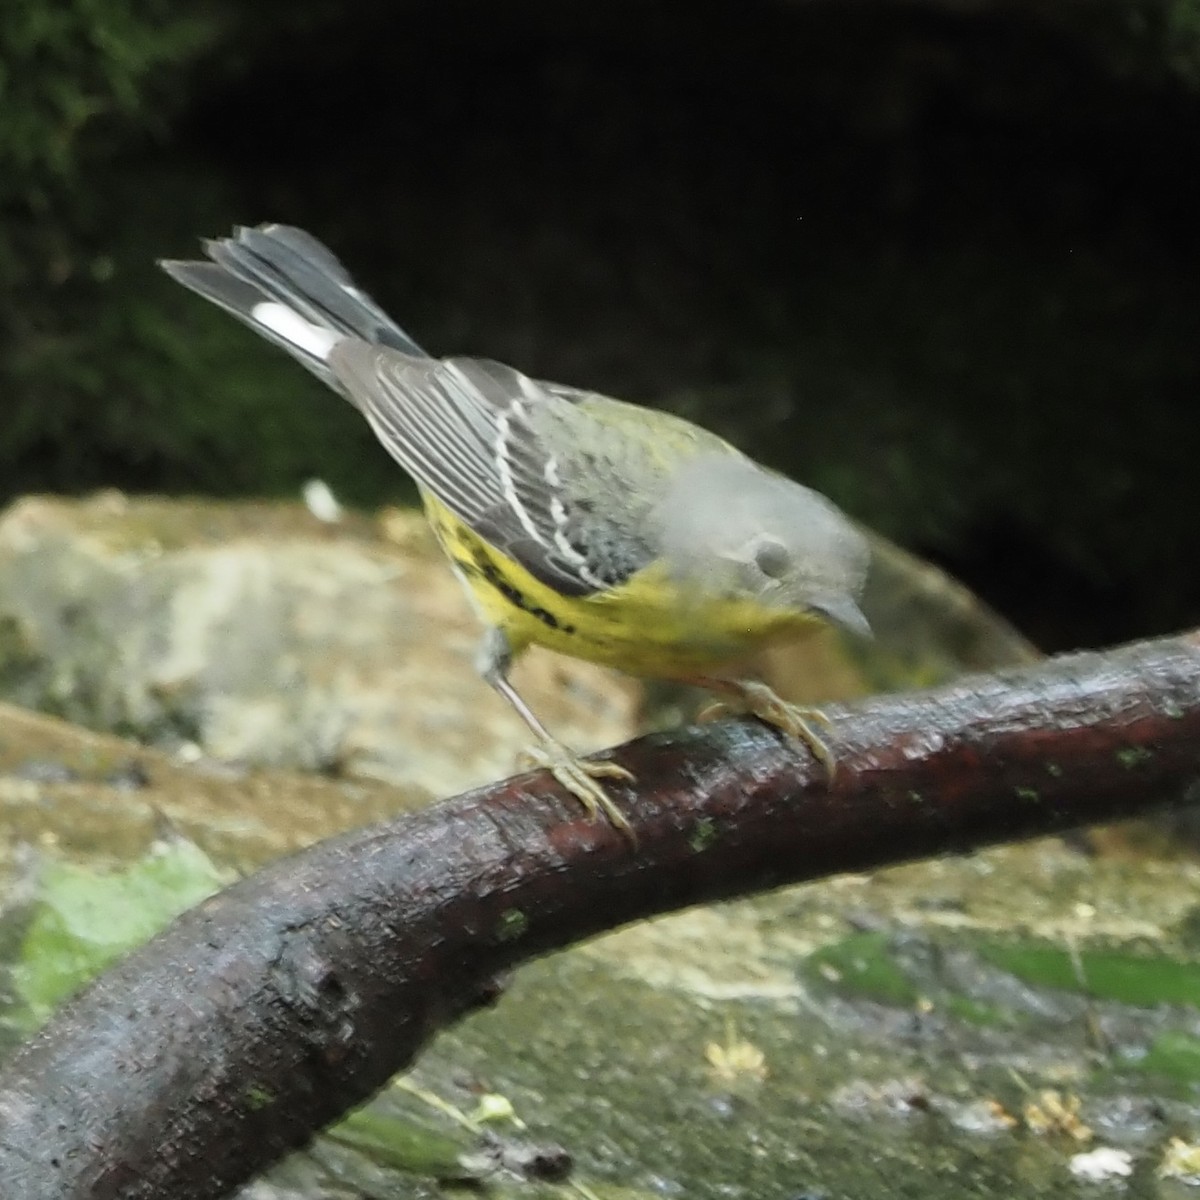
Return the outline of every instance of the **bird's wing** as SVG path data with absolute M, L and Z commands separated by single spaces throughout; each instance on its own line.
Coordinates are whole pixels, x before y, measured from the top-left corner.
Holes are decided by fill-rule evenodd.
M 620 520 L 608 521 L 593 499 L 585 499 L 586 512 L 576 511 L 576 498 L 562 485 L 574 475 L 563 460 L 570 447 L 547 443 L 539 411 L 549 404 L 573 410 L 572 401 L 502 364 L 480 359 L 421 359 L 356 339 L 345 339 L 331 350 L 327 364 L 368 420 L 384 447 L 416 480 L 481 537 L 517 561 L 535 577 L 563 595 L 580 596 L 606 590 L 649 561 L 649 549 L 623 532 Z M 559 414 L 569 422 L 592 423 L 585 413 L 575 410 Z M 609 495 L 610 504 L 621 505 L 621 495 Z

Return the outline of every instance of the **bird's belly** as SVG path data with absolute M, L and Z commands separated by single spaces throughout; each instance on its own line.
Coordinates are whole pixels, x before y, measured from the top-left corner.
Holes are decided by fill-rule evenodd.
M 672 677 L 706 672 L 738 659 L 767 644 L 800 635 L 817 625 L 807 614 L 776 610 L 738 598 L 700 598 L 686 592 L 660 566 L 652 565 L 611 590 L 573 597 L 560 595 L 444 513 L 427 500 L 427 508 L 440 542 L 455 564 L 484 620 L 502 629 L 516 651 L 531 643 L 638 675 Z
M 570 655 L 621 669 L 632 674 L 667 678 L 708 672 L 745 657 L 762 646 L 797 634 L 796 624 L 765 619 L 742 602 L 724 600 L 697 604 L 693 598 L 680 596 L 673 587 L 635 577 L 616 592 L 578 600 L 572 631 L 523 628 L 528 640 Z

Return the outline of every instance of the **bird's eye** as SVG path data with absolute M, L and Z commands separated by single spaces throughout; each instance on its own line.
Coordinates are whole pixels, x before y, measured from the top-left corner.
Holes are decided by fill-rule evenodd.
M 784 544 L 773 537 L 762 537 L 754 548 L 754 560 L 758 569 L 769 578 L 782 579 L 790 568 L 790 556 Z

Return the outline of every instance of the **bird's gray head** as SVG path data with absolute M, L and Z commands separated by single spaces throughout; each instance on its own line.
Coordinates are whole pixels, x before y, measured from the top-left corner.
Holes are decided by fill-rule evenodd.
M 837 624 L 862 634 L 870 631 L 856 602 L 865 581 L 869 555 L 865 537 L 833 504 L 818 493 L 763 468 L 741 455 L 705 454 L 685 464 L 652 514 L 661 553 L 671 573 L 706 594 L 751 599 L 773 608 L 818 613 Z

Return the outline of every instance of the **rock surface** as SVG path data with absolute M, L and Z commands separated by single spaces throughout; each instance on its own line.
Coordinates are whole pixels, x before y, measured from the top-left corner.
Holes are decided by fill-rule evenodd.
M 513 772 L 517 755 L 530 739 L 522 723 L 477 677 L 473 663 L 480 628 L 418 513 L 390 512 L 381 526 L 356 518 L 337 526 L 323 525 L 297 506 L 130 500 L 114 492 L 83 502 L 32 498 L 16 503 L 0 520 L 0 691 L 18 703 L 51 711 L 90 728 L 118 731 L 171 749 L 189 748 L 221 761 L 289 767 L 418 786 L 437 796 Z M 583 663 L 531 653 L 514 676 L 532 706 L 565 741 L 588 750 L 623 739 L 633 731 L 637 687 Z

